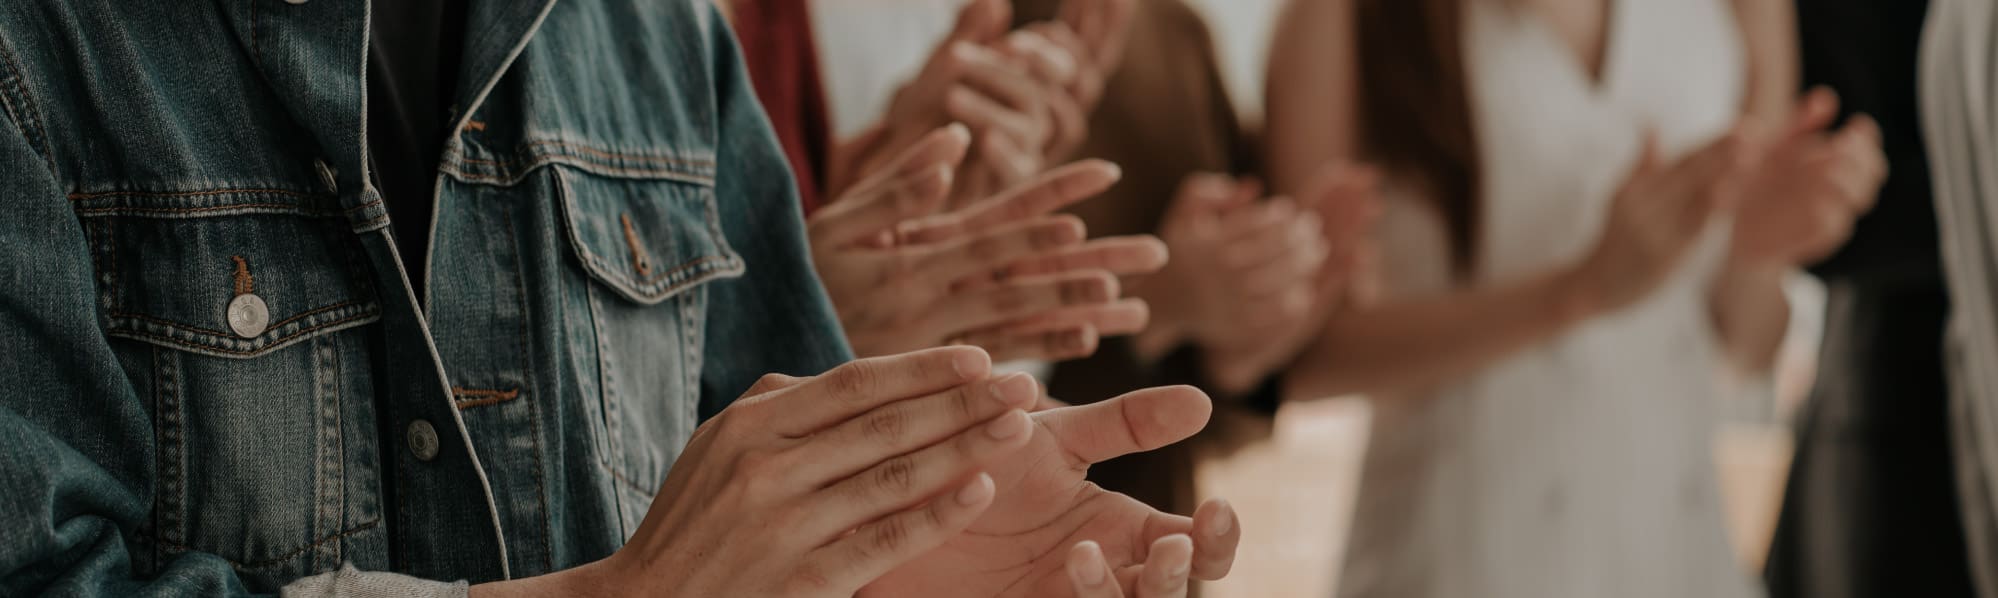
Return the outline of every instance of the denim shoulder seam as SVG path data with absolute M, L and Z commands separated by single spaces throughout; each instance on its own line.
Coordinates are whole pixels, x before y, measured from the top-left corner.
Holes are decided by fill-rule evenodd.
M 54 175 L 57 171 L 48 143 L 44 121 L 28 88 L 27 75 L 5 35 L 0 33 L 0 110 L 4 112 L 26 139 L 32 149 L 40 155 L 50 173 Z

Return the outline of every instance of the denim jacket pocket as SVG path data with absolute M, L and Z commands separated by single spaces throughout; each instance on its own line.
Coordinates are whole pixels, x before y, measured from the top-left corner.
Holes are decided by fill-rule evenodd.
M 588 340 L 595 355 L 599 402 L 584 407 L 600 417 L 592 443 L 619 488 L 619 508 L 627 530 L 634 529 L 698 422 L 701 362 L 707 300 L 703 283 L 742 275 L 746 265 L 720 232 L 713 186 L 680 178 L 617 177 L 565 166 L 555 168 L 565 233 L 577 260 L 591 282 L 587 293 L 592 335 Z
M 188 192 L 114 192 L 73 194 L 71 203 L 89 235 L 105 332 L 125 372 L 151 412 L 155 464 L 153 518 L 135 537 L 134 565 L 143 571 L 185 552 L 209 553 L 230 561 L 252 588 L 274 588 L 285 580 L 338 567 L 343 538 L 377 529 L 372 487 L 368 445 L 373 443 L 372 371 L 365 332 L 353 329 L 379 320 L 381 309 L 350 227 L 330 197 L 277 189 L 219 189 Z

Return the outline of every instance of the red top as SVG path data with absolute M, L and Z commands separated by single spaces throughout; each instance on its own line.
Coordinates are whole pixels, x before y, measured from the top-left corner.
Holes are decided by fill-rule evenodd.
M 761 102 L 771 121 L 794 174 L 805 213 L 809 215 L 822 204 L 831 137 L 807 0 L 733 0 L 731 20 L 744 51 L 745 63 Z

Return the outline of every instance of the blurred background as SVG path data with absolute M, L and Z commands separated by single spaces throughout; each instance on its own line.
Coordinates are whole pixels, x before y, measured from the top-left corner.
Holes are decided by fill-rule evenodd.
M 1675 289 L 1607 322 L 1539 337 L 1467 374 L 1453 370 L 1374 397 L 1323 395 L 1297 379 L 1324 343 L 1293 347 L 1296 366 L 1264 365 L 1261 390 L 1220 388 L 1224 412 L 1184 456 L 1124 464 L 1098 482 L 1161 506 L 1186 506 L 1188 493 L 1231 499 L 1248 532 L 1234 573 L 1202 596 L 1402 596 L 1390 588 L 1422 578 L 1431 557 L 1457 553 L 1452 529 L 1397 521 L 1394 487 L 1372 506 L 1390 530 L 1429 537 L 1380 545 L 1384 560 L 1351 557 L 1357 512 L 1369 512 L 1362 478 L 1423 476 L 1423 469 L 1368 453 L 1373 445 L 1450 457 L 1458 438 L 1420 434 L 1500 434 L 1472 446 L 1531 455 L 1517 474 L 1561 478 L 1567 470 L 1531 459 L 1587 465 L 1592 445 L 1629 471 L 1570 478 L 1540 500 L 1556 522 L 1618 523 L 1597 513 L 1565 519 L 1562 484 L 1578 484 L 1585 508 L 1643 512 L 1609 497 L 1665 487 L 1687 505 L 1718 493 L 1718 509 L 1640 515 L 1665 548 L 1628 548 L 1647 532 L 1603 532 L 1604 545 L 1629 549 L 1597 563 L 1644 573 L 1620 560 L 1675 559 L 1679 575 L 1712 573 L 1712 562 L 1683 553 L 1717 517 L 1741 580 L 1769 577 L 1771 596 L 1958 596 L 1969 594 L 1944 439 L 1940 322 L 1946 313 L 1914 96 L 1915 53 L 1928 3 L 1893 0 L 1657 0 L 1549 2 L 1534 0 L 1139 0 L 1130 47 L 1078 155 L 1120 161 L 1127 175 L 1114 193 L 1074 209 L 1096 234 L 1158 234 L 1184 258 L 1167 205 L 1185 194 L 1178 177 L 1214 169 L 1289 195 L 1305 192 L 1298 153 L 1333 162 L 1380 162 L 1385 211 L 1362 235 L 1381 240 L 1376 265 L 1393 301 L 1504 283 L 1586 249 L 1622 174 L 1645 144 L 1666 146 L 1666 158 L 1688 154 L 1730 126 L 1747 136 L 1784 128 L 1784 117 L 1815 121 L 1793 139 L 1838 157 L 1801 159 L 1757 190 L 1792 201 L 1766 215 L 1742 212 L 1733 236 L 1793 236 L 1773 290 L 1787 306 L 1749 327 L 1776 331 L 1774 358 L 1746 369 L 1704 364 L 1704 328 Z M 808 0 L 832 138 L 858 138 L 886 119 L 899 89 L 919 77 L 968 4 L 963 0 Z M 1162 358 L 1107 337 L 1098 355 L 1078 363 L 1021 365 L 1044 375 L 1054 397 L 1089 402 L 1142 386 L 1213 382 L 1215 342 L 1188 341 L 1196 356 Z M 1553 412 L 1518 427 L 1413 428 L 1403 393 L 1462 404 L 1473 398 L 1537 415 L 1569 398 L 1619 398 L 1583 416 Z M 1540 596 L 1533 583 L 1567 575 L 1559 557 L 1516 560 L 1484 554 L 1466 562 L 1536 562 L 1531 571 L 1466 573 L 1462 580 L 1529 582 L 1471 596 Z M 1803 243 L 1794 227 L 1838 193 L 1867 206 L 1839 209 L 1828 236 Z M 1563 596 L 1675 596 L 1616 587 L 1627 579 L 1583 572 Z M 1020 24 L 1051 17 L 1058 3 L 1017 0 Z M 1587 559 L 1589 550 L 1491 531 L 1501 553 L 1508 537 Z M 1471 196 L 1469 233 L 1453 227 L 1451 196 Z M 1442 211 L 1450 240 L 1421 231 L 1430 209 Z M 1575 197 L 1577 204 L 1515 204 L 1524 193 Z M 1891 519 L 1905 512 L 1939 512 L 1947 517 L 1902 527 Z M 1692 262 L 1717 263 L 1721 243 L 1709 237 Z M 1374 577 L 1343 591 L 1341 574 L 1357 567 Z M 1546 55 L 1548 39 L 1598 51 Z M 1271 47 L 1326 54 L 1271 61 Z M 1690 465 L 1673 442 L 1707 444 Z M 1163 364 L 1126 372 L 1131 351 Z M 1806 190 L 1824 179 L 1843 186 L 1810 199 Z M 1346 87 L 1320 85 L 1316 72 L 1338 72 Z M 1437 581 L 1422 596 L 1466 596 Z M 1410 438 L 1372 438 L 1382 427 L 1415 432 Z M 1551 403 L 1521 399 L 1520 387 L 1555 396 Z M 1837 90 L 1832 101 L 1803 94 L 1814 85 Z M 1714 581 L 1715 594 L 1739 595 L 1744 586 Z M 1791 142 L 1751 142 L 1770 157 Z M 1188 467 L 1191 481 L 1150 480 Z M 1781 158 L 1756 158 L 1759 169 L 1780 171 Z M 1622 455 L 1625 438 L 1653 445 Z M 1213 95 L 1227 116 L 1204 113 Z M 1402 412 L 1382 416 L 1383 395 Z M 1601 429 L 1568 435 L 1566 423 Z M 1856 111 L 1881 121 L 1854 126 Z M 1267 80 L 1273 71 L 1310 80 Z M 1595 497 L 1589 486 L 1623 486 Z M 1350 109 L 1353 120 L 1320 117 Z M 1161 299 L 1149 295 L 1159 327 Z M 1472 521 L 1483 532 L 1507 525 Z

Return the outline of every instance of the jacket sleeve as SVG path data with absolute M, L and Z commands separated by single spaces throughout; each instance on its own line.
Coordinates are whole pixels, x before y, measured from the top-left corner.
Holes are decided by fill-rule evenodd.
M 226 561 L 211 554 L 187 553 L 160 564 L 151 579 L 136 578 L 128 545 L 150 518 L 155 471 L 152 421 L 143 398 L 136 395 L 103 333 L 85 235 L 43 153 L 36 150 L 7 106 L 0 114 L 0 241 L 0 596 L 109 596 L 180 595 L 233 596 L 250 594 Z M 301 580 L 285 593 L 312 596 L 464 596 L 466 586 L 424 581 L 388 573 L 362 573 L 348 569 Z
M 716 195 L 723 234 L 747 262 L 746 275 L 710 285 L 701 415 L 703 419 L 718 413 L 766 372 L 802 376 L 819 374 L 851 359 L 851 351 L 811 261 L 796 184 L 770 124 L 750 84 L 737 42 L 721 17 L 710 6 L 708 30 L 720 130 L 718 144 Z

